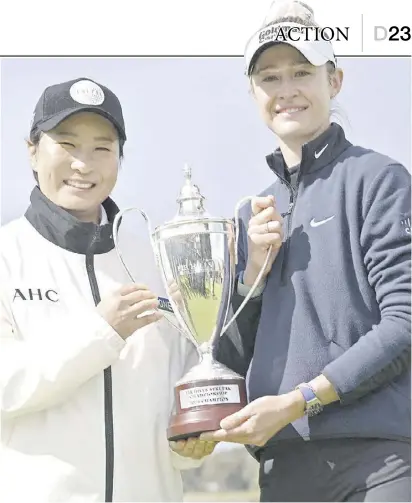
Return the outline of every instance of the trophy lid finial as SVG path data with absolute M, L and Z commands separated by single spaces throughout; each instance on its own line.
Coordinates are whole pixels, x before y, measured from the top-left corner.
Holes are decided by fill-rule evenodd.
M 185 163 L 183 171 L 185 182 L 180 191 L 179 197 L 177 199 L 179 206 L 177 218 L 198 216 L 200 217 L 205 215 L 205 211 L 203 204 L 204 196 L 201 194 L 198 186 L 192 183 L 192 170 L 189 164 Z
M 190 181 L 191 180 L 192 172 L 190 165 L 187 163 L 185 163 L 183 170 L 185 179 Z

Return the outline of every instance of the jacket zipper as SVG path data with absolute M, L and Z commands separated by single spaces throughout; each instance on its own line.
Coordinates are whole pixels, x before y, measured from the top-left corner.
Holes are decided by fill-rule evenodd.
M 112 381 L 111 366 L 104 370 L 104 406 L 105 428 L 106 463 L 105 501 L 106 502 L 113 502 L 114 455 L 113 415 L 112 396 Z M 90 250 L 86 255 L 86 268 L 95 305 L 99 303 L 101 299 L 94 268 L 94 262 L 93 245 L 100 236 L 100 227 L 98 227 L 94 235 L 90 244 Z
M 296 190 L 294 190 L 290 183 L 285 179 L 278 175 L 282 183 L 288 187 L 290 194 L 289 202 L 289 206 L 287 212 L 281 214 L 282 218 L 288 216 L 287 230 L 285 237 L 285 249 L 283 255 L 281 266 L 281 285 L 286 285 L 286 265 L 289 252 L 290 244 L 289 238 L 291 233 L 292 219 L 293 213 L 296 203 L 301 172 L 301 168 L 299 168 L 299 172 L 296 181 Z

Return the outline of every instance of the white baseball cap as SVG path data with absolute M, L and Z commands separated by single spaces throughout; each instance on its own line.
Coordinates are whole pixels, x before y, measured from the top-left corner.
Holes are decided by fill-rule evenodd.
M 258 58 L 263 51 L 272 46 L 279 43 L 285 43 L 295 48 L 314 66 L 320 66 L 330 61 L 336 66 L 337 62 L 331 42 L 319 38 L 318 29 L 320 28 L 314 20 L 313 10 L 308 6 L 298 0 L 278 0 L 273 2 L 268 13 L 265 18 L 264 23 L 264 27 L 260 28 L 251 38 L 247 44 L 245 51 L 246 74 L 250 76 Z M 305 24 L 284 21 L 276 22 L 277 19 L 281 20 L 285 18 L 295 18 L 305 20 Z

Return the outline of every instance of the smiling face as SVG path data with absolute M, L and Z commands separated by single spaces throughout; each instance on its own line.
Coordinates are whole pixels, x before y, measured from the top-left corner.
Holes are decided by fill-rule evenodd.
M 327 65 L 317 67 L 309 63 L 298 50 L 286 44 L 278 44 L 270 47 L 261 54 L 256 64 L 251 80 L 252 89 L 258 105 L 259 111 L 265 123 L 278 137 L 283 142 L 304 144 L 325 131 L 329 125 L 330 107 L 330 101 L 340 90 L 342 79 L 342 72 L 338 69 L 332 74 L 328 73 Z
M 83 112 L 72 115 L 52 130 L 42 134 L 38 145 L 30 145 L 29 150 L 33 169 L 37 174 L 39 186 L 44 195 L 54 203 L 68 211 L 80 220 L 98 222 L 101 204 L 110 194 L 116 182 L 119 165 L 119 143 L 117 131 L 109 121 L 95 113 Z

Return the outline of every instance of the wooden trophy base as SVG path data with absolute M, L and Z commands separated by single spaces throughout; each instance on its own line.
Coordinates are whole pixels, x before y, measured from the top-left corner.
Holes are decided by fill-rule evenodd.
M 201 380 L 179 385 L 175 389 L 177 412 L 171 418 L 167 432 L 168 441 L 175 441 L 199 436 L 201 433 L 220 429 L 220 420 L 242 409 L 247 403 L 245 382 L 243 378 L 234 378 L 229 379 Z

